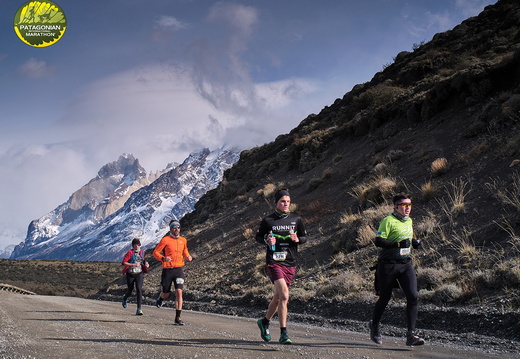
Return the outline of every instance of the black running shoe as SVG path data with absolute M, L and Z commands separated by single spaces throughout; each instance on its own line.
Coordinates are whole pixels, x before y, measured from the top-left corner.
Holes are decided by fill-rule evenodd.
M 156 302 L 156 306 L 157 308 L 161 308 L 163 306 L 164 302 L 164 300 L 160 297 L 156 300 L 155 304 Z
M 375 326 L 372 320 L 370 320 L 369 324 L 370 334 L 370 338 L 374 343 L 378 344 L 382 344 L 381 330 L 381 326 L 378 322 Z
M 416 335 L 414 331 L 409 331 L 407 334 L 406 346 L 420 346 L 424 344 L 425 343 L 424 339 Z
M 123 295 L 122 300 L 122 304 L 123 308 L 127 308 L 128 304 L 127 299 L 126 301 L 125 295 Z
M 272 339 L 271 338 L 269 331 L 269 326 L 265 326 L 262 321 L 262 319 L 258 319 L 257 322 L 257 324 L 260 329 L 261 333 L 261 337 L 264 341 L 268 342 Z
M 179 326 L 183 326 L 185 324 L 180 318 L 176 318 L 174 324 L 175 325 Z

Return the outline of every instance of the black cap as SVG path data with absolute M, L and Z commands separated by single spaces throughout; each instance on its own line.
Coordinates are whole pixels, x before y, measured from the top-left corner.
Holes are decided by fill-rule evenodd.
M 139 245 L 141 245 L 140 240 L 138 238 L 134 238 L 132 241 L 132 246 L 136 244 Z
M 275 203 L 276 203 L 284 196 L 289 196 L 290 198 L 290 194 L 288 190 L 286 189 L 280 189 L 275 195 Z

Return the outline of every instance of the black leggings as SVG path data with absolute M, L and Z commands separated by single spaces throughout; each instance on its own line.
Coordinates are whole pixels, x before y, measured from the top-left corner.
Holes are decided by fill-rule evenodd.
M 415 330 L 418 307 L 418 296 L 416 275 L 411 262 L 403 263 L 386 263 L 379 261 L 377 268 L 377 273 L 380 293 L 378 301 L 376 302 L 372 320 L 375 323 L 379 323 L 386 307 L 391 298 L 395 281 L 398 281 L 406 297 L 407 301 L 406 311 L 407 325 L 408 330 Z
M 131 296 L 135 285 L 136 290 L 137 304 L 137 308 L 141 308 L 142 302 L 142 290 L 144 279 L 144 275 L 142 271 L 141 273 L 135 274 L 126 273 L 126 279 L 128 288 L 126 293 L 125 294 L 125 299 L 126 299 Z

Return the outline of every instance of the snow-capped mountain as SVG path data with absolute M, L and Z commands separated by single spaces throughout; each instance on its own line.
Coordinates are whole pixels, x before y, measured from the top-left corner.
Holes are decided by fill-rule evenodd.
M 11 254 L 15 247 L 15 245 L 9 245 L 4 248 L 5 249 L 0 249 L 0 258 L 10 258 Z
M 3 225 L 0 229 L 0 239 L 8 243 L 15 243 L 21 239 L 25 234 L 22 230 L 18 229 L 9 228 L 8 225 Z M 10 244 L 0 249 L 0 258 L 10 258 L 11 254 L 15 247 L 15 244 Z
M 173 218 L 179 219 L 185 214 L 192 211 L 197 200 L 208 191 L 216 187 L 221 180 L 224 171 L 232 166 L 239 158 L 239 150 L 226 147 L 214 151 L 207 149 L 192 153 L 182 164 L 170 166 L 162 173 L 148 176 L 137 160 L 130 155 L 121 156 L 118 161 L 106 165 L 99 171 L 98 176 L 73 194 L 68 201 L 41 218 L 32 222 L 29 226 L 26 239 L 13 250 L 11 259 L 42 259 L 99 260 L 118 261 L 124 252 L 129 248 L 132 238 L 139 237 L 144 248 L 153 247 L 167 230 L 169 220 Z

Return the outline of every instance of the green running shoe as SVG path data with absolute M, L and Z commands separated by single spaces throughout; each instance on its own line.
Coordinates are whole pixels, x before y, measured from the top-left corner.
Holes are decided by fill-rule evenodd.
M 269 331 L 269 327 L 264 325 L 262 321 L 262 319 L 258 319 L 257 322 L 257 324 L 260 329 L 261 338 L 265 341 L 268 342 L 272 339 L 271 338 Z
M 290 338 L 289 337 L 287 332 L 285 332 L 281 334 L 279 341 L 280 344 L 292 344 L 292 342 Z

